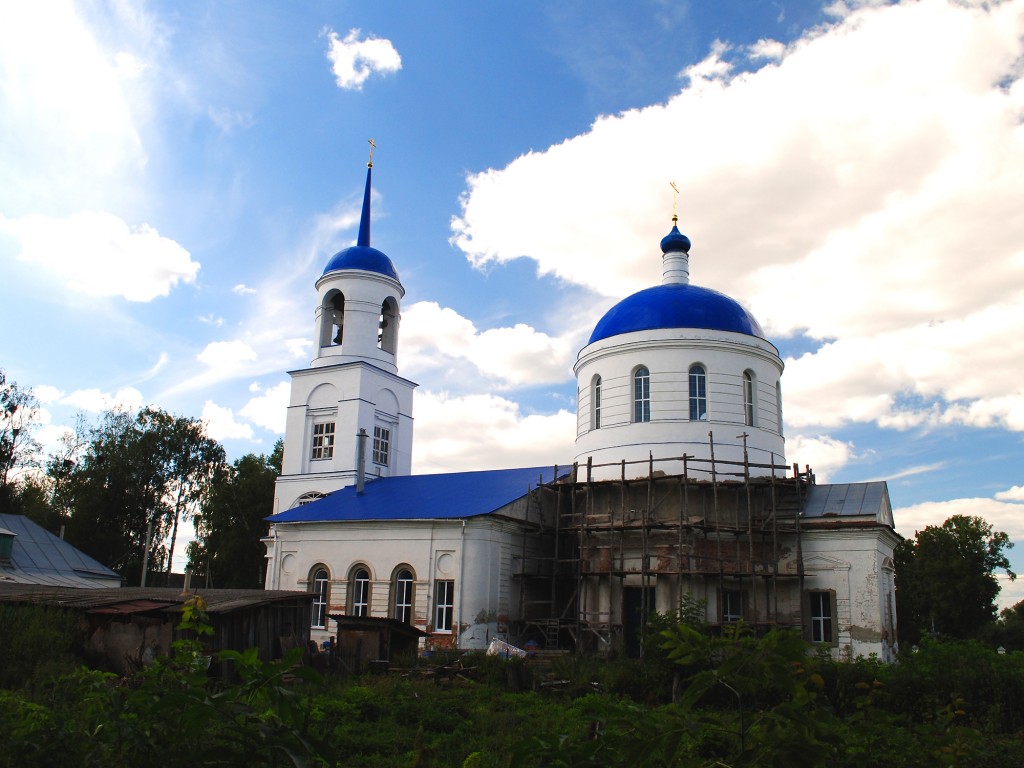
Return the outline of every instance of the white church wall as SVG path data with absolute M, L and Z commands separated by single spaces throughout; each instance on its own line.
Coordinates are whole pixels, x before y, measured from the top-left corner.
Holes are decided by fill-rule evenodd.
M 885 528 L 837 529 L 827 530 L 805 530 L 802 539 L 805 575 L 804 590 L 835 590 L 837 612 L 835 629 L 837 634 L 832 653 L 838 658 L 875 654 L 886 662 L 894 659 L 895 617 L 889 614 L 888 606 L 894 603 L 894 589 L 891 571 L 887 572 L 884 565 L 890 562 L 896 536 Z
M 475 633 L 489 639 L 507 636 L 509 622 L 518 619 L 518 595 L 513 582 L 513 556 L 523 550 L 525 540 L 519 525 L 487 516 L 467 520 L 378 521 L 333 523 L 328 522 L 278 524 L 268 541 L 268 588 L 312 591 L 311 577 L 318 565 L 327 568 L 330 580 L 328 613 L 343 614 L 350 612 L 350 576 L 359 564 L 371 573 L 369 616 L 386 617 L 393 614 L 392 581 L 399 565 L 407 565 L 414 573 L 414 625 L 438 635 L 434 643 L 455 644 L 461 632 L 469 647 L 476 647 L 469 629 L 478 624 L 493 625 Z M 451 630 L 438 630 L 435 606 L 435 584 L 438 579 L 454 581 L 453 620 Z M 333 633 L 333 627 L 312 630 L 314 640 L 321 642 Z

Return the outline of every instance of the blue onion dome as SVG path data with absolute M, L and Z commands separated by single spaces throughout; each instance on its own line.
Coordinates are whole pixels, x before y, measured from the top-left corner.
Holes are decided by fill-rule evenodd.
M 661 240 L 661 249 L 663 254 L 674 252 L 679 252 L 688 253 L 691 246 L 691 242 L 689 238 L 680 232 L 674 223 L 671 232 Z
M 620 334 L 658 329 L 701 329 L 734 332 L 766 339 L 763 331 L 756 319 L 735 300 L 717 291 L 684 283 L 660 285 L 642 290 L 624 299 L 611 308 L 596 325 L 588 344 Z
M 341 250 L 332 257 L 326 267 L 323 274 L 339 270 L 360 270 L 378 273 L 399 281 L 398 274 L 390 258 L 382 252 L 370 246 L 355 245 Z

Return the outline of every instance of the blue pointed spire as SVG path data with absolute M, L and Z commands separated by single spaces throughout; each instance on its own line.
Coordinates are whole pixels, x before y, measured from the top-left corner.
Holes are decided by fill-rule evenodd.
M 357 241 L 357 246 L 370 247 L 370 225 L 371 217 L 370 213 L 371 183 L 372 163 L 368 163 L 363 203 Z
M 328 263 L 323 274 L 341 270 L 358 270 L 377 273 L 398 280 L 398 275 L 392 262 L 384 253 L 370 246 L 371 198 L 371 176 L 373 164 L 371 159 L 367 166 L 367 173 L 360 221 L 356 245 L 344 249 L 335 254 Z

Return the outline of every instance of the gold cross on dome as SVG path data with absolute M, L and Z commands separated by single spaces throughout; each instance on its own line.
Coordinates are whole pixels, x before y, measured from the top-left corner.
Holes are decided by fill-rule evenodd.
M 370 148 L 369 156 L 368 167 L 372 167 L 372 162 L 373 152 L 377 145 L 371 137 L 368 141 Z
M 677 202 L 679 191 L 675 181 L 671 181 L 670 185 L 673 190 L 673 222 L 676 222 L 678 220 L 677 209 Z

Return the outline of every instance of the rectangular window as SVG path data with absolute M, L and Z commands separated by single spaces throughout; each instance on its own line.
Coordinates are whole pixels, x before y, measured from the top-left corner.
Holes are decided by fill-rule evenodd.
M 333 452 L 335 436 L 335 422 L 321 422 L 313 424 L 313 432 L 310 458 L 314 460 L 329 459 L 333 457 Z
M 722 603 L 721 610 L 723 623 L 734 623 L 743 619 L 742 592 L 739 590 L 723 590 L 721 594 L 722 598 Z
M 390 429 L 380 426 L 374 426 L 373 453 L 373 463 L 387 466 L 389 462 L 390 444 Z
M 835 638 L 833 626 L 834 617 L 832 593 L 828 591 L 813 591 L 809 593 L 810 607 L 810 639 L 812 643 L 833 643 Z
M 453 624 L 454 598 L 454 580 L 436 580 L 435 585 L 435 632 L 451 632 Z

